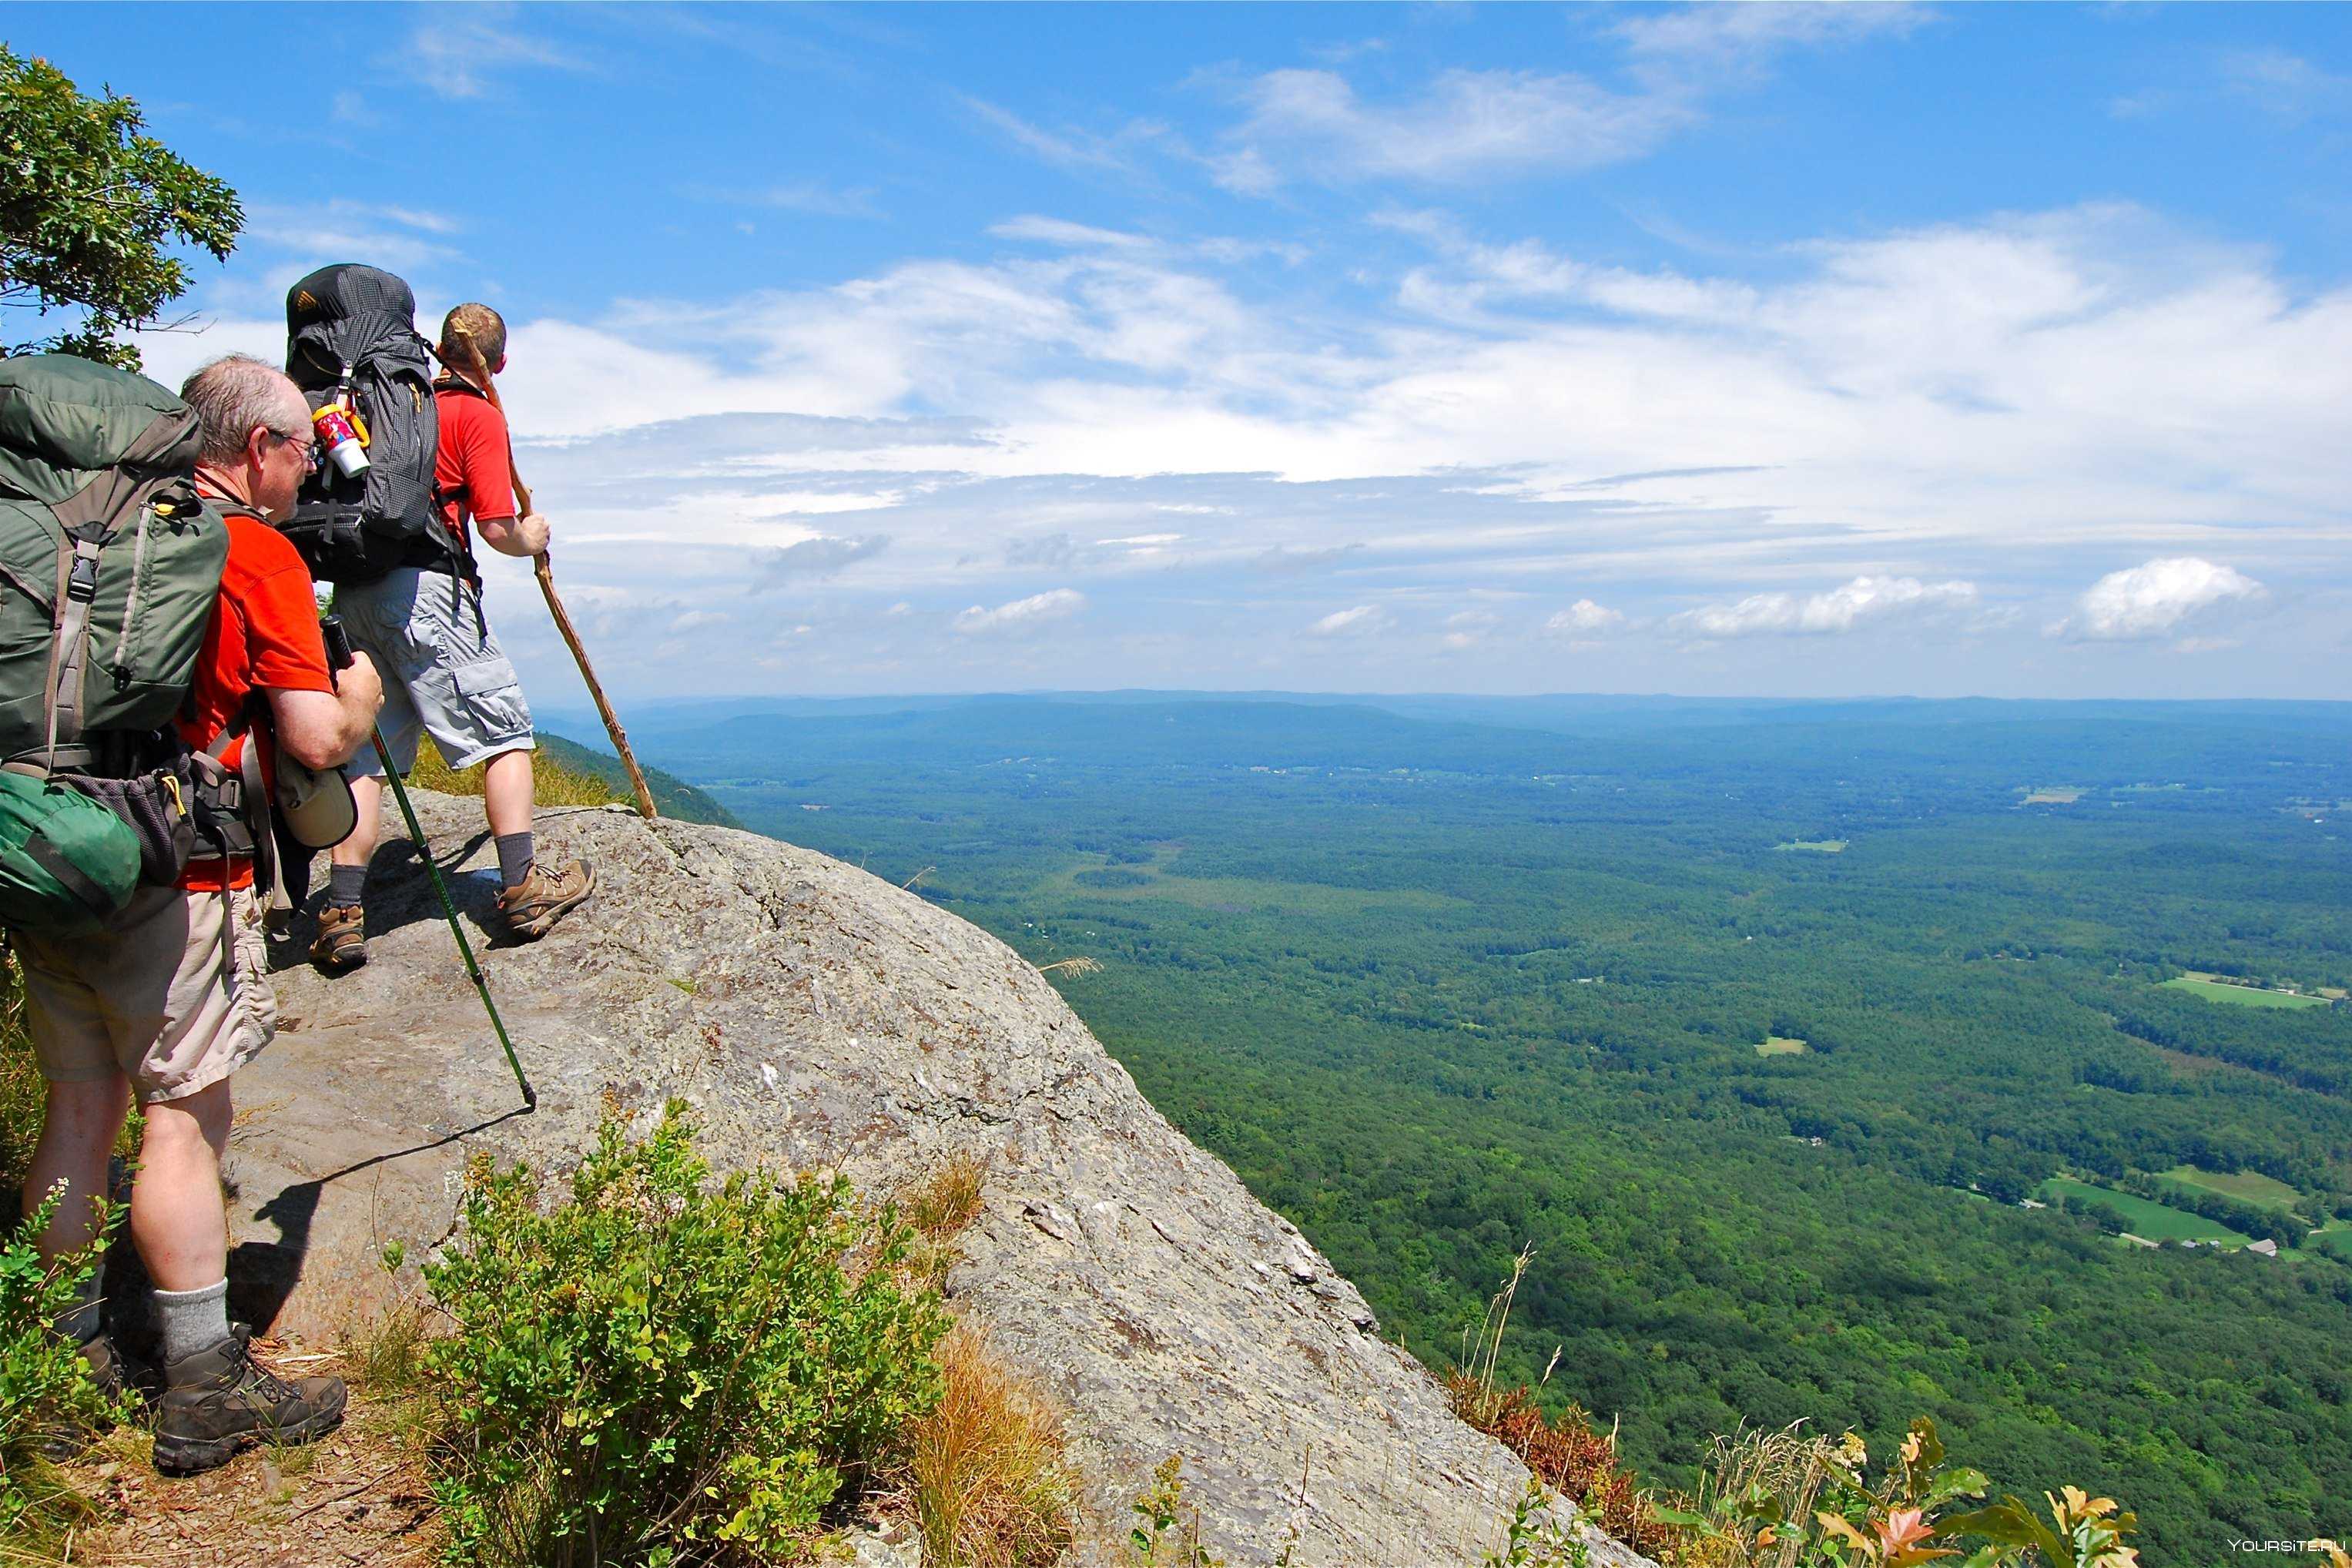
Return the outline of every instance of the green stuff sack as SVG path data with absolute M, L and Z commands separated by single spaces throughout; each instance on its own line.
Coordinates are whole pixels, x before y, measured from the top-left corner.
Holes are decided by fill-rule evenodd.
M 64 935 L 92 931 L 127 904 L 141 879 L 142 847 L 138 834 L 112 810 L 69 784 L 0 770 L 0 926 Z

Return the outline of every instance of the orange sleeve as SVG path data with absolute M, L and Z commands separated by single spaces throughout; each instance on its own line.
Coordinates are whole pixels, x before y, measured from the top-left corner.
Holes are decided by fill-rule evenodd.
M 513 518 L 518 510 L 511 482 L 512 471 L 508 427 L 501 413 L 483 399 L 467 398 L 463 402 L 467 411 L 457 433 L 457 455 L 467 510 L 477 522 Z
M 241 595 L 246 626 L 247 683 L 254 689 L 328 692 L 332 689 L 312 583 L 307 568 L 290 543 L 272 531 L 263 530 L 268 536 L 257 542 L 264 547 Z

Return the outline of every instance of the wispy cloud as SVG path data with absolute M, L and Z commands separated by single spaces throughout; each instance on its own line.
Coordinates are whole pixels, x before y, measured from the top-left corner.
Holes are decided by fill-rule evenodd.
M 1143 248 L 1155 243 L 1144 236 L 1097 227 L 1036 215 L 1025 215 L 992 226 L 988 232 L 996 237 L 1073 247 Z
M 693 200 L 796 212 L 814 216 L 871 218 L 884 216 L 876 200 L 877 192 L 869 187 L 847 189 L 835 187 L 820 181 L 810 180 L 742 187 L 692 184 L 681 187 L 681 194 Z
M 750 592 L 757 594 L 797 579 L 821 579 L 833 576 L 850 565 L 882 552 L 890 542 L 887 534 L 850 537 L 818 535 L 782 547 L 755 551 Z
M 1055 131 L 1044 128 L 996 104 L 966 94 L 961 100 L 968 110 L 1016 144 L 1047 163 L 1069 170 L 1097 173 L 1132 171 L 1138 148 L 1166 134 L 1165 127 L 1152 121 L 1131 121 L 1116 132 L 1106 135 L 1072 127 Z
M 1069 588 L 1058 588 L 989 608 L 975 605 L 956 616 L 951 629 L 964 636 L 1024 633 L 1075 616 L 1087 605 L 1086 595 Z
M 1617 93 L 1580 76 L 1528 71 L 1451 69 L 1442 73 L 1417 97 L 1386 102 L 1368 101 L 1334 70 L 1291 68 L 1262 74 L 1240 90 L 1248 114 L 1213 165 L 1218 183 L 1243 195 L 1265 195 L 1301 171 L 1334 182 L 1388 177 L 1433 183 L 1473 175 L 1594 167 L 1638 155 L 1691 116 L 1688 107 L 1665 96 Z
M 1550 636 L 1575 638 L 1590 638 L 1622 629 L 1627 618 L 1621 611 L 1604 606 L 1589 598 L 1583 598 L 1563 610 L 1555 613 L 1545 622 L 1545 629 Z
M 1621 47 L 1630 87 L 1615 87 L 1590 74 L 1500 68 L 1442 70 L 1416 91 L 1375 100 L 1334 68 L 1345 57 L 1325 56 L 1326 68 L 1285 68 L 1250 78 L 1233 89 L 1245 114 L 1208 160 L 1216 182 L 1239 195 L 1264 195 L 1297 178 L 1335 184 L 1391 178 L 1426 184 L 1594 168 L 1638 158 L 1703 117 L 1708 98 L 1755 79 L 1783 52 L 1909 31 L 1927 16 L 1921 8 L 1898 5 L 1699 5 L 1632 17 L 1607 30 Z
M 2249 609 L 2268 597 L 2263 584 L 2226 565 L 2192 556 L 2158 559 L 2104 575 L 2081 595 L 2073 616 L 2052 626 L 2053 635 L 2112 641 L 2159 639 L 2176 635 L 2192 625 L 2209 625 L 2221 613 Z
M 1374 636 L 1391 630 L 1395 625 L 1394 617 L 1386 610 L 1377 605 L 1360 605 L 1328 614 L 1306 627 L 1307 636 L 1323 638 Z
M 1915 619 L 1975 605 L 1979 595 L 1975 584 L 1965 580 L 1929 584 L 1912 578 L 1859 576 L 1834 590 L 1801 595 L 1780 591 L 1751 595 L 1734 603 L 1705 606 L 1670 617 L 1668 630 L 1706 641 L 1759 636 L 1816 636 L 1846 634 L 1878 623 Z
M 503 6 L 457 7 L 427 7 L 425 19 L 411 34 L 402 57 L 421 83 L 446 97 L 467 99 L 484 97 L 506 85 L 505 79 L 520 68 L 586 73 L 593 68 L 587 60 L 542 37 L 535 37 L 509 23 L 514 14 Z
M 2304 57 L 2274 47 L 2225 50 L 2217 60 L 2224 80 L 2232 90 L 2273 116 L 2294 122 L 2352 107 L 2352 77 L 2329 71 Z

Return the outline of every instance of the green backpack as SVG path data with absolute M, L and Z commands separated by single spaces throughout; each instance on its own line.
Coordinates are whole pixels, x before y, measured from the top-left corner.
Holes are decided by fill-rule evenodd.
M 140 881 L 174 881 L 194 841 L 186 758 L 171 722 L 187 698 L 227 554 L 227 527 L 194 493 L 192 472 L 201 442 L 194 409 L 144 377 L 68 355 L 0 358 L 0 926 L 45 935 L 89 931 L 126 904 Z

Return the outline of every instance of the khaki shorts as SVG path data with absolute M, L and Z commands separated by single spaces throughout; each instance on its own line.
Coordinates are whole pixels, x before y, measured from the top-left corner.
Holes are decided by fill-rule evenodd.
M 378 722 L 395 767 L 405 775 L 414 766 L 420 730 L 431 734 L 449 768 L 462 770 L 509 751 L 534 749 L 533 724 L 515 668 L 487 624 L 478 590 L 444 572 L 400 567 L 374 584 L 339 585 L 333 603 L 355 647 L 366 652 L 378 668 L 387 697 Z M 382 771 L 373 747 L 363 747 L 347 767 L 350 777 L 373 776 Z
M 267 957 L 259 909 L 250 889 L 221 894 L 142 886 L 123 912 L 97 935 L 69 939 L 14 936 L 25 978 L 29 1033 L 43 1077 L 59 1082 L 95 1082 L 122 1072 L 141 1105 L 183 1099 L 228 1077 L 266 1047 L 275 1032 L 278 1008 L 267 979 Z M 224 920 L 232 922 L 233 937 L 224 956 Z

